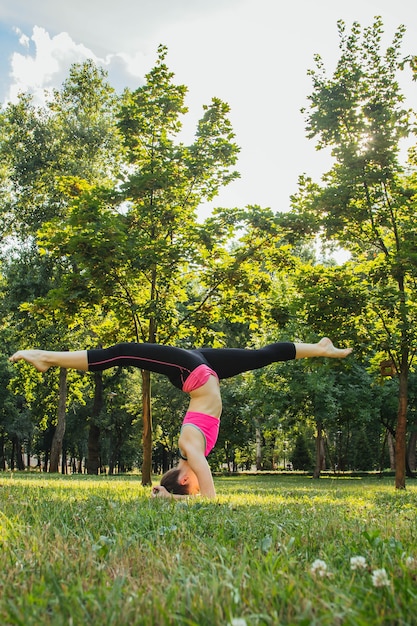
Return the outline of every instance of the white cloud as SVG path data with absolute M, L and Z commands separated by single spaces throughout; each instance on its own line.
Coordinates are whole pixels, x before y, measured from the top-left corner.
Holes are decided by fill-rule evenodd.
M 28 36 L 22 33 L 22 32 L 19 28 L 15 27 L 14 30 L 20 37 L 19 38 L 19 43 L 23 46 L 28 48 L 29 46 L 30 40 Z
M 149 71 L 151 67 L 149 58 L 146 54 L 141 51 L 138 51 L 133 54 L 121 53 L 116 54 L 118 55 L 108 55 L 106 58 L 106 65 L 111 65 L 116 58 L 121 60 L 124 63 L 126 71 L 133 76 L 138 77 L 142 77 Z
M 53 37 L 48 34 L 44 28 L 34 26 L 31 38 L 24 34 L 20 35 L 19 43 L 29 50 L 25 53 L 14 52 L 11 59 L 11 82 L 7 100 L 14 102 L 20 92 L 29 92 L 33 94 L 36 102 L 43 102 L 45 98 L 45 91 L 57 86 L 64 80 L 72 63 L 81 62 L 89 58 L 97 60 L 93 52 L 83 44 L 76 44 L 65 31 Z M 32 54 L 30 47 L 30 40 L 34 45 L 34 53 Z
M 81 63 L 88 59 L 92 59 L 96 63 L 104 68 L 109 73 L 109 81 L 115 89 L 121 89 L 127 86 L 134 88 L 143 83 L 143 77 L 152 65 L 152 61 L 143 53 L 138 51 L 133 54 L 122 53 L 108 53 L 105 58 L 100 58 L 89 48 L 82 44 L 77 44 L 66 31 L 52 36 L 42 27 L 34 26 L 32 34 L 30 38 L 15 27 L 15 31 L 19 36 L 19 43 L 26 50 L 22 52 L 14 52 L 11 56 L 11 66 L 9 92 L 4 100 L 14 102 L 20 93 L 31 93 L 36 104 L 44 104 L 46 95 L 52 88 L 58 88 L 67 77 L 70 66 L 74 63 Z

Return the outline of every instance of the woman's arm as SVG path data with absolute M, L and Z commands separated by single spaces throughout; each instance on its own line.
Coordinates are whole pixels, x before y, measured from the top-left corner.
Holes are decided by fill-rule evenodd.
M 183 463 L 183 467 L 187 472 L 187 468 L 194 474 L 198 481 L 199 491 L 201 496 L 210 498 L 214 498 L 216 494 L 212 474 L 208 463 L 204 453 L 205 449 L 205 441 L 204 437 L 200 431 L 191 425 L 186 425 L 181 431 L 178 444 L 180 449 L 187 460 Z M 193 477 L 191 473 L 190 479 L 191 483 Z
M 216 498 L 216 493 L 214 483 L 210 467 L 205 456 L 198 450 L 187 449 L 186 452 L 188 464 L 197 477 L 200 489 L 200 495 L 209 498 Z

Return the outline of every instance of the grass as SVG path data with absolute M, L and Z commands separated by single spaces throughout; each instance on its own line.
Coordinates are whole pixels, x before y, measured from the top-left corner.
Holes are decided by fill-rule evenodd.
M 215 502 L 196 499 L 181 503 L 149 498 L 149 490 L 141 487 L 139 477 L 115 477 L 57 476 L 0 473 L 0 623 L 4 625 L 132 626 L 136 625 L 239 626 L 262 625 L 416 625 L 417 589 L 417 486 L 410 482 L 405 491 L 395 491 L 392 479 L 362 478 L 325 478 L 315 481 L 306 477 L 270 476 L 244 476 L 216 478 L 219 499 Z M 351 570 L 351 557 L 362 556 L 366 562 L 362 569 Z M 378 580 L 381 586 L 374 585 L 375 571 L 385 569 Z

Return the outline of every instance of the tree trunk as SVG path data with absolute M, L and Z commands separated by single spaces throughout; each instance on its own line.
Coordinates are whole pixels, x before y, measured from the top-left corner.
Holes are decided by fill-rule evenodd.
M 95 424 L 91 423 L 90 425 L 88 437 L 88 456 L 86 466 L 87 470 L 87 474 L 92 475 L 99 475 L 100 459 L 99 450 L 100 432 L 100 428 Z
M 27 445 L 26 458 L 26 465 L 29 470 L 30 470 L 31 464 L 31 444 L 32 442 L 30 438 Z
M 12 450 L 11 465 L 11 469 L 14 470 L 15 468 L 15 458 L 16 460 L 16 465 L 18 470 L 24 470 L 25 468 L 23 457 L 22 447 L 20 443 L 19 439 L 17 435 L 13 435 L 12 440 Z
M 407 360 L 404 365 L 404 358 L 399 376 L 399 398 L 397 419 L 395 443 L 395 485 L 396 489 L 405 489 L 406 461 L 406 439 L 407 417 L 408 391 L 408 369 Z
M 0 471 L 5 471 L 6 469 L 5 447 L 4 444 L 4 435 L 0 435 Z
M 325 468 L 325 452 L 323 434 L 322 424 L 318 422 L 317 426 L 316 447 L 316 464 L 315 469 L 313 474 L 313 478 L 318 479 L 320 476 L 321 471 Z
M 405 292 L 405 282 L 404 273 L 400 272 L 398 276 L 399 298 L 400 321 L 401 333 L 401 357 L 399 371 L 399 394 L 397 420 L 395 440 L 395 460 L 396 464 L 395 473 L 395 485 L 396 489 L 405 489 L 406 463 L 406 442 L 407 420 L 408 396 L 409 353 L 409 328 Z
M 22 444 L 19 439 L 17 449 L 17 465 L 19 470 L 22 471 L 25 469 L 24 457 Z
M 67 455 L 65 449 L 64 449 L 62 453 L 61 462 L 61 473 L 64 474 L 68 474 L 68 470 Z
M 62 447 L 66 424 L 66 412 L 67 390 L 67 370 L 64 368 L 60 368 L 59 377 L 59 394 L 58 409 L 57 422 L 51 446 L 49 473 L 58 473 L 59 463 L 59 459 L 62 452 Z
M 393 436 L 391 432 L 388 432 L 387 437 L 388 448 L 390 461 L 390 468 L 391 470 L 395 470 L 395 441 Z
M 417 436 L 417 432 L 415 430 L 411 432 L 407 450 L 408 462 L 409 468 L 413 473 L 416 469 L 416 456 Z
M 262 439 L 261 430 L 258 423 L 257 422 L 255 426 L 256 440 L 256 467 L 257 471 L 261 471 L 262 469 Z
M 168 459 L 168 453 L 165 447 L 163 447 L 162 450 L 162 472 L 164 473 L 173 466 L 171 464 L 172 458 Z M 170 457 L 172 456 L 170 453 Z
M 93 407 L 88 438 L 88 456 L 86 465 L 87 469 L 87 474 L 93 474 L 97 475 L 99 473 L 100 461 L 99 447 L 100 441 L 100 427 L 94 422 L 97 420 L 102 408 L 103 402 L 103 389 L 102 372 L 95 372 L 94 375 L 95 386 Z
M 143 427 L 143 452 L 142 475 L 142 486 L 148 486 L 152 484 L 151 474 L 152 468 L 152 425 L 151 402 L 151 383 L 150 372 L 142 370 L 142 401 L 143 405 L 142 409 Z
M 275 457 L 274 452 L 275 448 L 276 438 L 272 437 L 272 440 L 270 446 L 270 457 L 271 469 L 274 470 L 275 470 Z M 286 469 L 285 466 L 285 460 L 284 463 L 284 470 Z

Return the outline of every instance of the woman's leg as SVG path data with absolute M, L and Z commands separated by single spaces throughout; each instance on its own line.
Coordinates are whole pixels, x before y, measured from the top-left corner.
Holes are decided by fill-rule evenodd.
M 52 366 L 56 366 L 64 368 L 70 368 L 84 371 L 88 371 L 87 351 L 66 351 L 60 352 L 41 350 L 22 350 L 17 352 L 8 359 L 12 362 L 16 362 L 20 360 L 24 360 L 31 364 L 37 369 L 42 372 L 44 372 Z
M 83 370 L 99 371 L 116 366 L 134 366 L 166 375 L 174 385 L 181 389 L 190 372 L 202 363 L 207 362 L 220 378 L 227 378 L 246 371 L 260 368 L 275 362 L 301 358 L 320 356 L 334 358 L 343 358 L 352 352 L 351 348 L 337 350 L 329 339 L 325 338 L 316 344 L 309 344 L 286 342 L 274 343 L 259 349 L 210 349 L 188 350 L 156 344 L 121 343 L 106 349 L 60 352 L 40 350 L 20 350 L 10 357 L 11 362 L 25 360 L 42 372 L 53 366 Z
M 339 358 L 344 358 L 352 352 L 352 348 L 339 349 L 335 347 L 329 338 L 323 338 L 317 344 L 295 343 L 296 353 L 295 359 L 303 358 L 316 357 Z
M 285 342 L 280 342 L 271 344 L 259 349 L 201 349 L 197 351 L 202 354 L 209 364 L 216 372 L 220 379 L 231 377 L 243 372 L 258 369 L 271 364 L 277 362 L 310 357 L 320 357 L 343 358 L 352 352 L 352 348 L 342 349 L 336 349 L 329 338 L 323 338 L 319 343 L 312 344 Z
M 89 350 L 87 354 L 89 371 L 100 371 L 117 366 L 132 366 L 167 376 L 174 385 L 181 389 L 189 374 L 199 365 L 205 362 L 202 356 L 195 352 L 171 346 L 149 343 L 120 343 L 105 349 L 99 349 Z
M 62 352 L 39 350 L 24 350 L 16 352 L 9 360 L 13 362 L 24 360 L 30 363 L 39 370 L 43 372 L 53 366 L 76 369 L 84 371 L 102 371 L 111 367 L 124 366 L 132 366 L 149 371 L 166 375 L 174 385 L 181 389 L 189 374 L 199 365 L 205 362 L 203 357 L 197 352 L 174 347 L 148 343 L 120 343 L 105 349 L 96 349 L 85 351 Z
M 296 355 L 296 351 L 295 344 L 291 342 L 279 342 L 257 349 L 224 348 L 218 349 L 203 348 L 198 350 L 207 361 L 211 368 L 216 372 L 220 379 L 228 378 L 247 371 L 258 369 L 279 361 L 285 361 L 295 359 Z
M 85 351 L 62 352 L 39 350 L 24 350 L 16 352 L 9 360 L 13 362 L 24 360 L 30 363 L 42 372 L 53 366 L 76 369 L 84 371 L 101 371 L 112 367 L 123 366 L 131 366 L 166 375 L 172 383 L 181 389 L 184 382 L 190 373 L 199 365 L 205 362 L 201 355 L 195 352 L 173 347 L 147 343 L 120 343 L 105 349 L 96 349 Z

